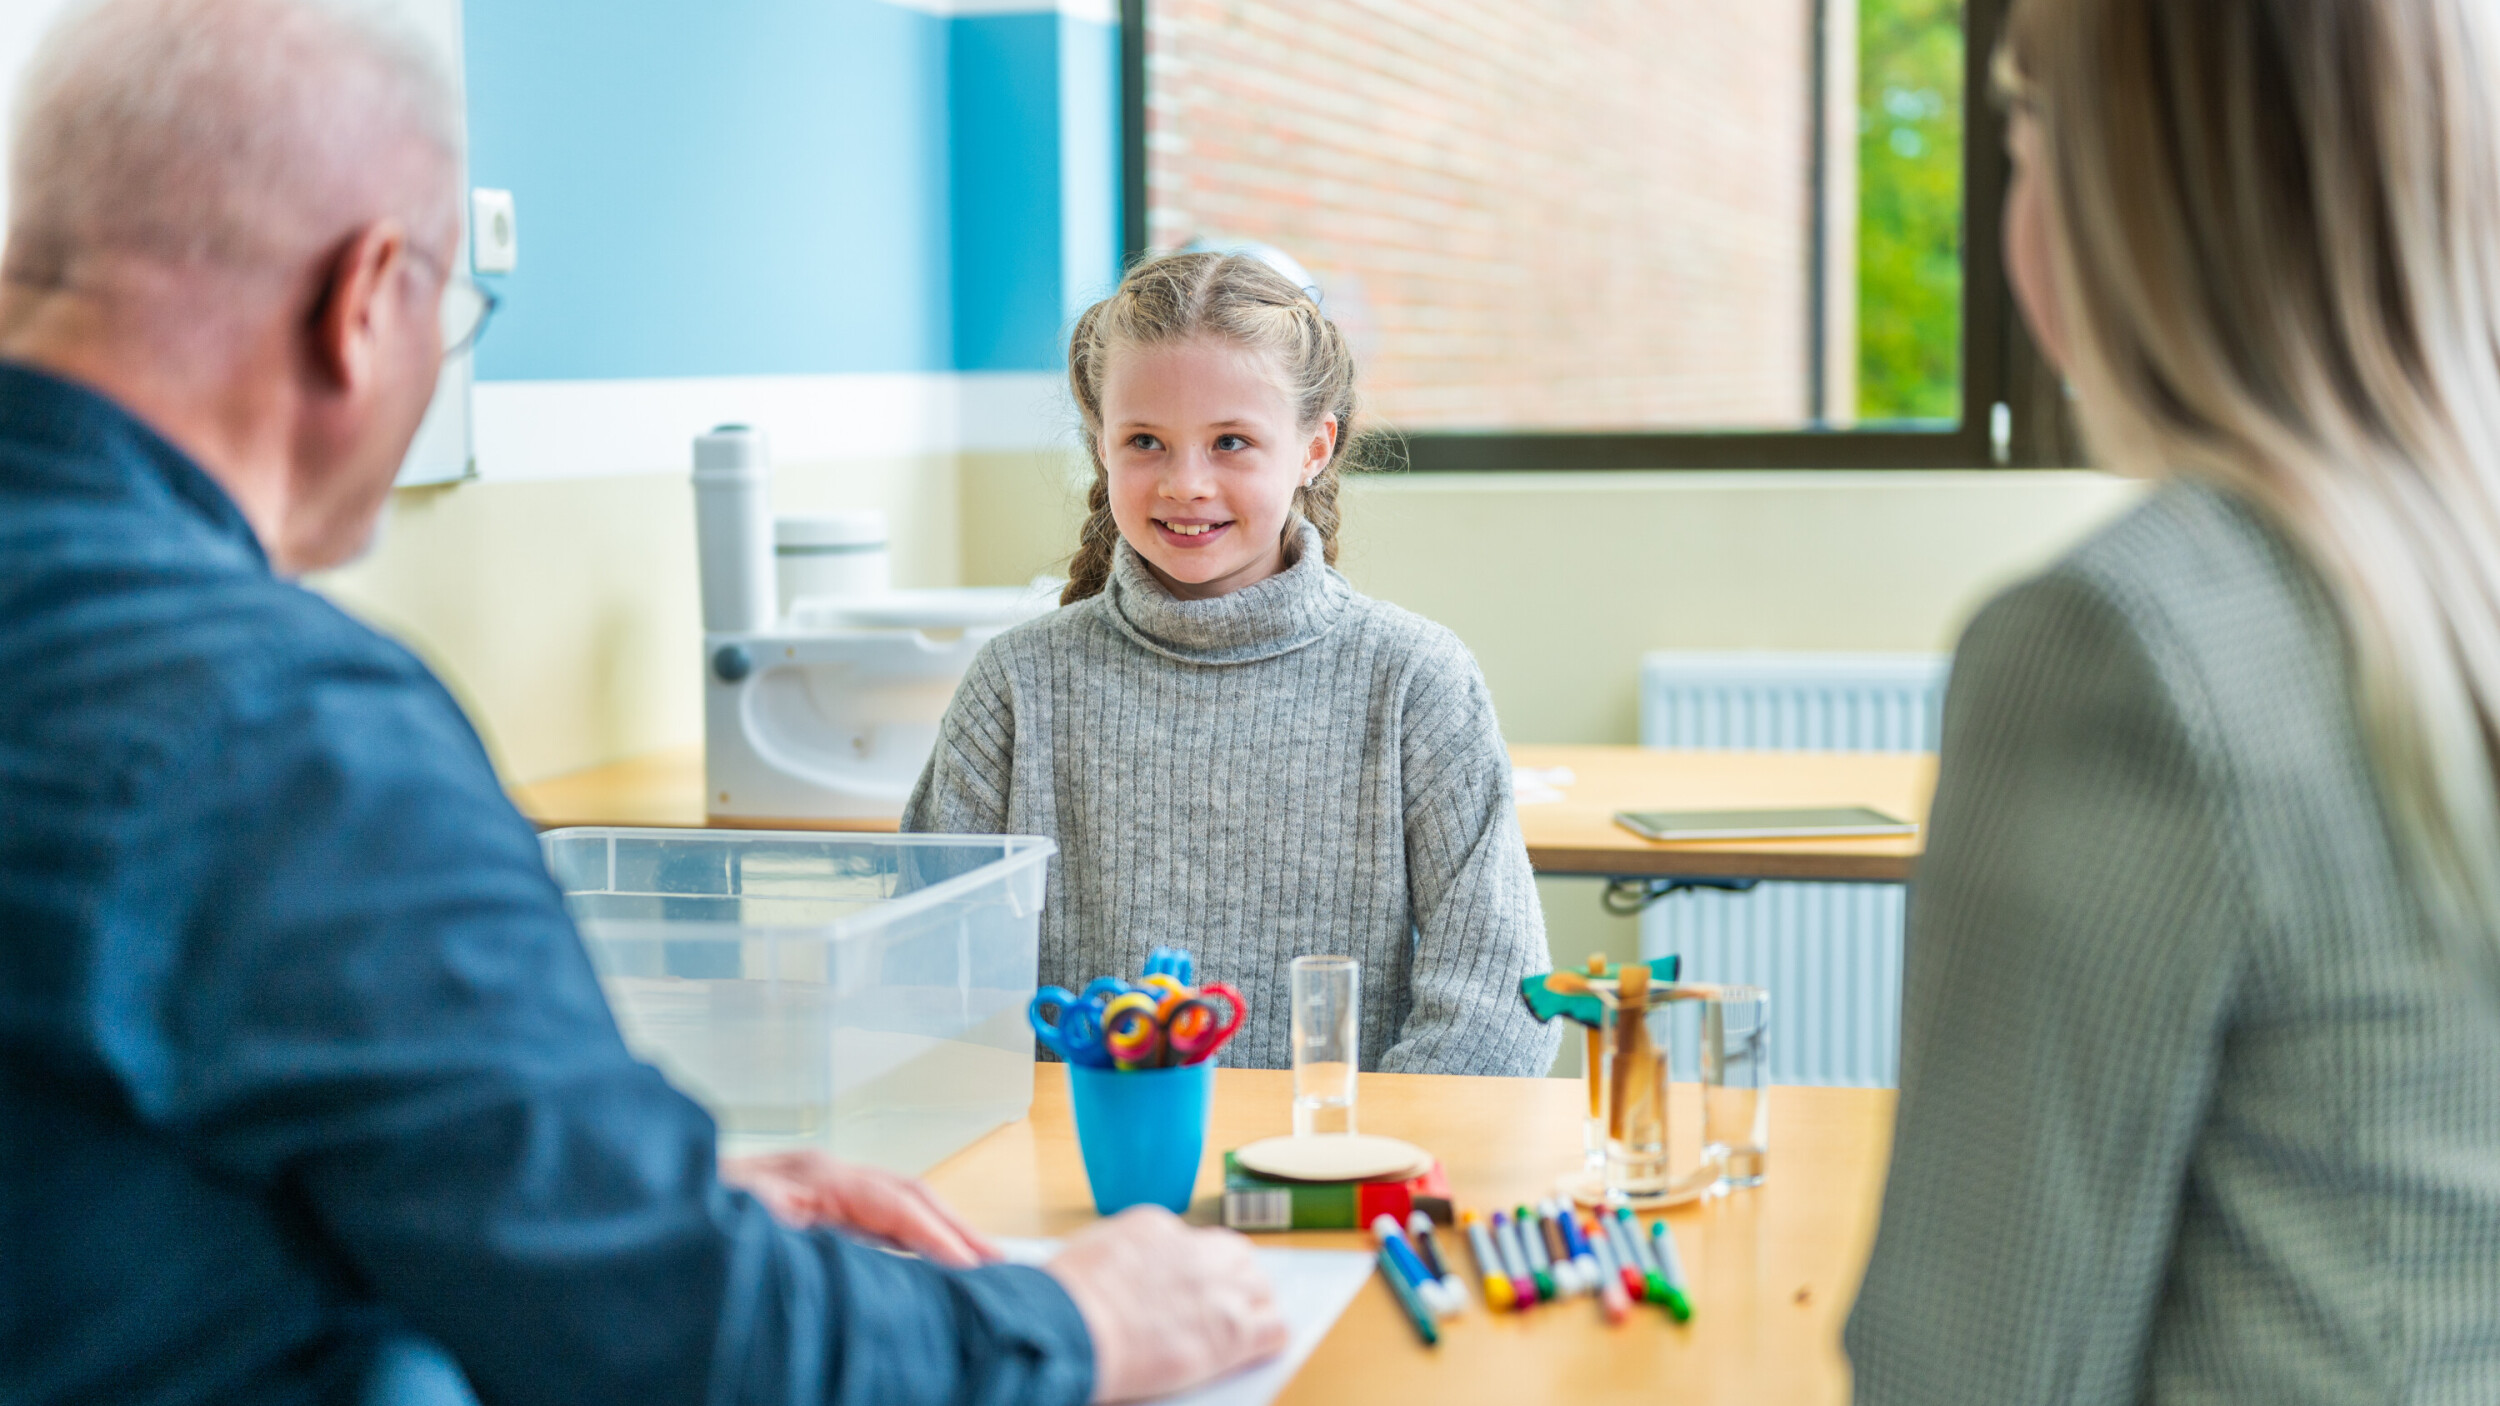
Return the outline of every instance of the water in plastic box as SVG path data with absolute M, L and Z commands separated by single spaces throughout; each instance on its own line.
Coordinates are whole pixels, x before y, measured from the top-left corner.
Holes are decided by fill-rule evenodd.
M 835 1022 L 826 988 L 780 981 L 611 977 L 602 982 L 628 1042 L 714 1115 L 725 1156 L 809 1146 L 915 1175 L 990 1129 L 1023 1114 L 1025 1104 L 977 1096 L 1029 1073 L 1030 1056 L 1002 1047 L 1029 1038 L 1020 1007 L 993 1014 L 951 1039 L 899 1030 L 859 1028 Z M 953 1002 L 953 989 L 889 991 L 899 1002 Z
M 773 899 L 719 895 L 575 894 L 568 899 L 599 970 L 609 1004 L 630 1046 L 706 1107 L 720 1127 L 724 1155 L 812 1147 L 908 1173 L 918 1173 L 990 1129 L 1023 1115 L 1030 1102 L 1031 1054 L 1023 1007 L 1031 989 L 985 973 L 979 950 L 999 945 L 976 912 L 949 911 L 916 929 L 879 931 L 838 954 L 826 926 L 883 898 L 886 885 L 856 901 Z

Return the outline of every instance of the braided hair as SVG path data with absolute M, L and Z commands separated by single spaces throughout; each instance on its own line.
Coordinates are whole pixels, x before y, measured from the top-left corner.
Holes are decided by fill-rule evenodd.
M 1305 520 L 1318 530 L 1326 563 L 1337 562 L 1341 473 L 1352 466 L 1356 405 L 1354 357 L 1344 336 L 1307 291 L 1255 257 L 1195 251 L 1150 259 L 1133 268 L 1110 297 L 1092 306 L 1079 319 L 1072 335 L 1069 376 L 1092 469 L 1086 516 L 1061 599 L 1063 606 L 1094 596 L 1106 588 L 1119 539 L 1102 452 L 1104 382 L 1109 359 L 1124 349 L 1165 345 L 1200 336 L 1216 337 L 1272 356 L 1305 430 L 1333 413 L 1339 430 L 1330 459 L 1309 484 L 1297 488 L 1284 536 L 1289 553 L 1298 539 L 1297 523 Z

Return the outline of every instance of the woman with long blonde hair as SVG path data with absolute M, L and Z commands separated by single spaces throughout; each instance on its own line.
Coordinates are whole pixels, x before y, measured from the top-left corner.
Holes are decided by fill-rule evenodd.
M 2140 508 L 1981 613 L 1957 656 L 1928 856 L 1912 904 L 1899 1123 L 1880 1233 L 1847 1335 L 1860 1402 L 2500 1401 L 2500 694 L 2500 7 L 2477 0 L 2018 0 L 1998 64 L 2016 167 L 2006 218 L 2007 264 L 2036 339 L 2070 381 L 2087 438 L 2102 464 L 2160 482 Z

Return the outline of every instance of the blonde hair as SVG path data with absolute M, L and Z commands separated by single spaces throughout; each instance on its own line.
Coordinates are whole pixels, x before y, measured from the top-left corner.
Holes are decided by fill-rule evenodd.
M 2343 622 L 2364 734 L 2403 846 L 2445 936 L 2485 974 L 2500 947 L 2500 812 L 2492 750 L 2500 732 L 2500 111 L 2500 9 L 2476 0 L 2020 0 L 1998 59 L 1999 86 L 2038 123 L 2055 268 L 2084 433 L 2112 467 L 2197 476 L 2222 487 L 2276 523 L 2320 576 Z
M 1062 597 L 1064 605 L 1099 594 L 1107 584 L 1119 535 L 1110 507 L 1107 471 L 1101 454 L 1103 380 L 1111 359 L 1125 350 L 1166 345 L 1202 336 L 1216 337 L 1272 358 L 1305 433 L 1333 413 L 1338 431 L 1330 459 L 1310 484 L 1297 488 L 1284 539 L 1292 551 L 1300 520 L 1318 529 L 1325 562 L 1337 561 L 1339 475 L 1353 462 L 1356 427 L 1355 362 L 1344 336 L 1304 289 L 1256 258 L 1198 251 L 1150 259 L 1133 268 L 1110 297 L 1092 306 L 1078 320 L 1070 343 L 1069 376 L 1093 470 L 1086 517 Z

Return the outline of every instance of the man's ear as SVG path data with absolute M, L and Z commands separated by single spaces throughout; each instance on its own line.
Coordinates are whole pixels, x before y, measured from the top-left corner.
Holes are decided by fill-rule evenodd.
M 341 392 L 359 392 L 374 380 L 377 349 L 386 330 L 378 321 L 394 315 L 383 296 L 409 255 L 406 234 L 396 220 L 384 219 L 361 228 L 341 246 L 322 285 L 309 329 L 310 359 L 315 373 Z

